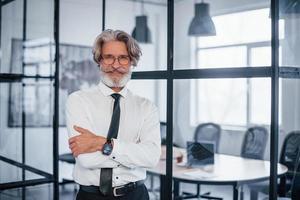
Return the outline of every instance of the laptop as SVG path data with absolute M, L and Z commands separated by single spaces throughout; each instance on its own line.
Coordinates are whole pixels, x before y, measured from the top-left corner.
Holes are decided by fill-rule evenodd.
M 186 165 L 191 167 L 204 166 L 202 165 L 214 164 L 214 143 L 206 142 L 192 142 L 188 141 L 187 144 L 187 163 Z

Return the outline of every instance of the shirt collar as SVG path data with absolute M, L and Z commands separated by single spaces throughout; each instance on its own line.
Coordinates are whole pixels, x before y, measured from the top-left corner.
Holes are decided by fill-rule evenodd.
M 127 95 L 128 90 L 126 86 L 119 92 L 116 92 L 111 89 L 111 88 L 106 85 L 101 81 L 100 81 L 98 85 L 98 88 L 99 86 L 101 92 L 102 92 L 104 96 L 110 96 L 114 93 L 118 93 L 119 94 L 123 97 L 125 98 Z

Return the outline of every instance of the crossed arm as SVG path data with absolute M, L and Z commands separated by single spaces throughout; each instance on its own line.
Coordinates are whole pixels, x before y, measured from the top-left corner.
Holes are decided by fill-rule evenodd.
M 140 142 L 138 143 L 121 141 L 117 139 L 113 139 L 113 150 L 110 156 L 103 155 L 102 150 L 103 146 L 107 139 L 92 132 L 90 122 L 88 119 L 87 114 L 80 96 L 76 94 L 73 94 L 69 96 L 66 107 L 67 126 L 70 139 L 69 140 L 69 146 L 77 162 L 83 167 L 92 169 L 103 168 L 114 168 L 122 165 L 129 168 L 142 167 L 154 167 L 157 163 L 159 159 L 161 150 L 160 149 L 160 135 L 158 113 L 157 109 L 154 107 L 146 118 L 140 134 Z
M 69 139 L 69 148 L 70 148 L 72 152 L 74 157 L 76 157 L 81 154 L 94 152 L 99 151 L 101 152 L 104 144 L 106 142 L 106 138 L 101 136 L 98 136 L 93 133 L 87 129 L 74 125 L 74 130 L 76 130 L 81 135 L 74 136 Z

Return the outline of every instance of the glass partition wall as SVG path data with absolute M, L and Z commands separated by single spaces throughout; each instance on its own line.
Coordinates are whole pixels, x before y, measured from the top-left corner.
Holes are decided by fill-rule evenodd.
M 283 41 L 287 41 L 286 22 L 284 18 L 277 18 L 278 10 L 282 13 L 286 12 L 281 2 L 273 1 L 220 1 L 208 0 L 206 1 L 174 1 L 174 50 L 173 125 L 173 173 L 174 189 L 173 198 L 205 198 L 214 197 L 226 199 L 262 199 L 270 195 L 269 199 L 275 199 L 277 178 L 286 172 L 285 166 L 276 165 L 279 153 L 278 143 L 282 144 L 284 138 L 283 115 L 278 116 L 278 112 L 283 112 L 283 80 L 278 79 L 278 66 L 284 63 L 284 48 Z M 229 171 L 236 171 L 232 175 Z M 278 170 L 278 175 L 274 172 Z
M 280 78 L 279 82 L 281 83 L 280 92 L 281 108 L 279 114 L 280 121 L 279 125 L 283 135 L 282 139 L 279 138 L 280 145 L 278 151 L 281 155 L 279 159 L 289 167 L 285 179 L 281 182 L 286 183 L 287 187 L 279 192 L 283 193 L 285 192 L 293 199 L 300 199 L 300 193 L 299 162 L 299 151 L 300 123 L 299 112 L 300 106 L 299 102 L 300 86 L 300 60 L 298 52 L 300 37 L 296 32 L 300 29 L 299 7 L 300 9 L 299 1 L 295 1 L 293 6 L 285 1 L 280 1 L 281 6 L 286 10 L 279 10 L 279 18 L 284 20 L 284 24 L 279 24 L 279 29 L 284 29 L 284 39 L 279 41 L 279 45 L 281 46 L 282 62 L 279 63 Z
M 1 55 L 0 74 L 0 91 L 1 95 L 0 104 L 0 135 L 1 139 L 0 150 L 1 169 L 0 176 L 0 199 L 27 199 L 31 198 L 44 199 L 45 193 L 49 198 L 58 199 L 58 154 L 57 150 L 58 140 L 57 119 L 58 96 L 56 93 L 58 89 L 56 56 L 58 52 L 56 46 L 58 37 L 54 33 L 58 31 L 57 9 L 58 1 L 46 0 L 41 1 L 31 0 L 12 0 L 8 1 L 1 1 L 0 24 Z
M 184 0 L 113 0 L 107 1 L 92 0 L 88 1 L 70 0 L 59 1 L 60 14 L 50 17 L 56 1 L 14 0 L 16 1 L 2 1 L 1 27 L 1 80 L 7 80 L 7 73 L 18 73 L 13 77 L 18 83 L 5 83 L 1 85 L 1 111 L 1 119 L 6 118 L 14 128 L 9 133 L 16 132 L 15 151 L 21 152 L 17 144 L 22 143 L 22 130 L 18 124 L 26 123 L 26 137 L 33 137 L 37 135 L 45 140 L 44 135 L 51 134 L 51 126 L 60 131 L 59 154 L 69 154 L 64 117 L 64 106 L 67 95 L 76 90 L 91 86 L 100 80 L 95 75 L 98 67 L 92 61 L 91 49 L 94 39 L 103 29 L 121 29 L 133 35 L 139 42 L 143 52 L 140 63 L 133 70 L 132 79 L 127 87 L 137 94 L 151 100 L 158 106 L 160 114 L 162 143 L 162 156 L 158 166 L 148 171 L 146 183 L 151 199 L 173 199 L 178 196 L 187 197 L 197 194 L 232 199 L 242 198 L 249 199 L 251 195 L 255 195 L 260 199 L 269 196 L 273 200 L 277 194 L 277 180 L 286 170 L 283 166 L 274 164 L 280 161 L 280 154 L 287 133 L 299 129 L 298 110 L 298 95 L 299 62 L 297 54 L 299 39 L 297 33 L 299 22 L 299 1 L 259 0 L 248 1 Z M 209 150 L 207 155 L 213 154 L 213 159 L 205 160 L 209 163 L 198 162 L 194 168 L 192 145 L 197 143 Z M 71 172 L 73 165 L 60 161 L 60 181 L 67 179 L 72 180 Z M 55 17 L 60 16 L 60 31 L 56 32 L 60 39 L 59 48 L 55 48 L 53 26 Z M 23 1 L 28 3 L 26 16 L 31 19 L 27 24 L 27 34 L 23 35 Z M 11 103 L 9 91 L 14 89 L 22 88 L 13 93 L 19 98 L 23 97 L 25 104 Z M 56 95 L 60 97 L 59 104 L 49 103 L 40 111 L 38 99 L 44 102 L 45 98 L 58 101 Z M 46 171 L 53 169 L 47 164 L 40 164 L 28 159 L 28 164 Z M 52 87 L 54 79 L 41 79 L 40 76 L 55 76 L 60 83 L 54 91 Z M 28 147 L 26 159 L 32 156 L 40 157 L 39 153 Z M 60 117 L 54 122 L 44 113 L 49 112 L 51 117 L 55 111 Z M 1 173 L 1 179 L 14 181 L 16 177 Z M 298 183 L 295 177 L 293 187 L 287 186 L 287 194 L 293 194 L 290 189 L 297 188 Z M 236 179 L 229 173 L 234 168 L 239 175 L 248 175 Z M 262 135 L 257 147 L 250 142 L 257 138 L 256 133 Z M 141 25 L 146 28 L 146 34 L 140 36 L 137 29 Z M 197 132 L 204 132 L 204 136 L 195 143 Z M 54 62 L 53 57 L 59 51 L 60 62 Z M 45 151 L 57 151 L 57 146 L 50 146 Z M 25 50 L 23 54 L 12 49 L 21 47 Z M 219 133 L 212 142 L 213 128 Z M 26 108 L 26 117 L 22 118 L 23 104 Z M 8 109 L 15 109 L 9 115 L 3 114 Z M 240 162 L 239 167 L 231 166 L 235 162 Z M 1 126 L 8 126 L 7 122 L 1 121 Z M 50 154 L 58 162 L 57 154 Z M 59 64 L 59 75 L 54 72 Z M 11 69 L 6 66 L 20 66 L 24 66 Z M 32 78 L 24 80 L 22 76 L 29 76 Z M 206 21 L 199 21 L 198 17 L 203 17 Z M 45 134 L 37 134 L 41 128 Z M 19 153 L 16 159 L 23 161 Z M 263 180 L 263 186 L 257 187 L 256 183 L 262 184 Z M 15 53 L 11 62 L 11 52 Z M 1 149 L 5 149 L 7 145 L 1 145 Z M 47 93 L 47 97 L 42 95 L 43 91 Z M 39 109 L 38 115 L 32 114 Z M 281 170 L 277 177 L 276 170 Z M 220 167 L 226 168 L 219 172 Z M 14 12 L 6 11 L 11 8 Z M 257 165 L 262 168 L 256 170 Z M 37 178 L 29 175 L 25 177 Z

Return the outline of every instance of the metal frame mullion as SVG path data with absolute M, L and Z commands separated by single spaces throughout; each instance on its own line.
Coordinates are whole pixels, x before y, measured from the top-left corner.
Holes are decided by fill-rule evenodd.
M 10 182 L 8 183 L 0 184 L 0 190 L 5 190 L 9 189 L 18 188 L 22 187 L 23 188 L 27 186 L 32 186 L 40 184 L 50 183 L 54 181 L 53 180 L 52 178 L 41 178 L 39 179 L 28 180 L 22 181 Z M 22 198 L 25 198 L 25 196 L 22 196 Z
M 21 168 L 25 170 L 27 170 L 33 173 L 37 174 L 41 176 L 44 176 L 46 178 L 52 178 L 52 174 L 50 174 L 41 170 L 38 169 L 30 166 L 23 163 L 18 162 L 14 160 L 12 160 L 3 156 L 0 155 L 0 160 L 4 162 L 8 163 L 14 166 Z
M 270 77 L 271 75 L 271 68 L 269 67 L 259 67 L 255 68 L 249 67 L 243 67 L 239 68 L 224 68 L 204 69 L 200 69 L 180 70 L 174 70 L 174 79 L 200 79 L 219 78 L 241 78 L 262 77 Z
M 277 199 L 277 181 L 278 177 L 277 173 L 278 153 L 278 133 L 279 127 L 278 123 L 279 89 L 279 33 L 278 29 L 279 29 L 279 0 L 271 0 L 271 32 L 272 30 L 271 47 L 272 54 L 271 56 L 272 60 L 271 67 L 272 65 L 271 86 L 271 131 L 270 154 L 270 162 L 271 160 L 270 169 L 270 176 L 269 195 L 270 199 Z
M 167 13 L 167 49 L 167 129 L 166 146 L 167 144 L 166 153 L 166 175 L 164 185 L 161 185 L 161 192 L 165 187 L 165 192 L 160 194 L 163 195 L 161 198 L 162 199 L 172 200 L 172 196 L 173 162 L 173 108 L 173 69 L 174 35 L 174 0 L 168 0 Z
M 25 165 L 26 161 L 26 127 L 26 120 L 25 102 L 25 84 L 23 78 L 22 81 L 22 87 L 21 100 L 22 98 L 21 107 L 21 112 L 22 140 L 21 148 L 22 154 L 22 164 Z M 25 51 L 25 43 L 27 39 L 27 33 L 26 35 L 27 27 L 27 0 L 23 0 L 23 19 L 22 38 L 22 75 L 24 75 L 25 67 L 25 57 L 24 59 Z M 26 196 L 26 192 L 25 187 L 22 187 L 22 199 L 24 200 Z M 22 170 L 22 181 L 26 181 L 25 170 L 23 167 Z
M 168 75 L 168 71 L 146 71 L 144 72 L 133 72 L 132 75 L 132 79 L 167 79 Z
M 102 31 L 106 30 L 105 29 L 105 21 L 106 17 L 105 19 L 106 13 L 106 0 L 102 0 Z
M 53 199 L 58 200 L 59 200 L 59 167 L 58 152 L 59 154 L 58 147 L 59 149 L 58 143 L 59 121 L 59 64 L 60 66 L 59 57 L 59 17 L 60 1 L 58 0 L 54 0 L 54 30 L 55 52 L 55 72 L 54 77 L 55 75 L 54 84 L 54 104 L 53 125 L 53 177 L 54 181 L 53 194 Z

